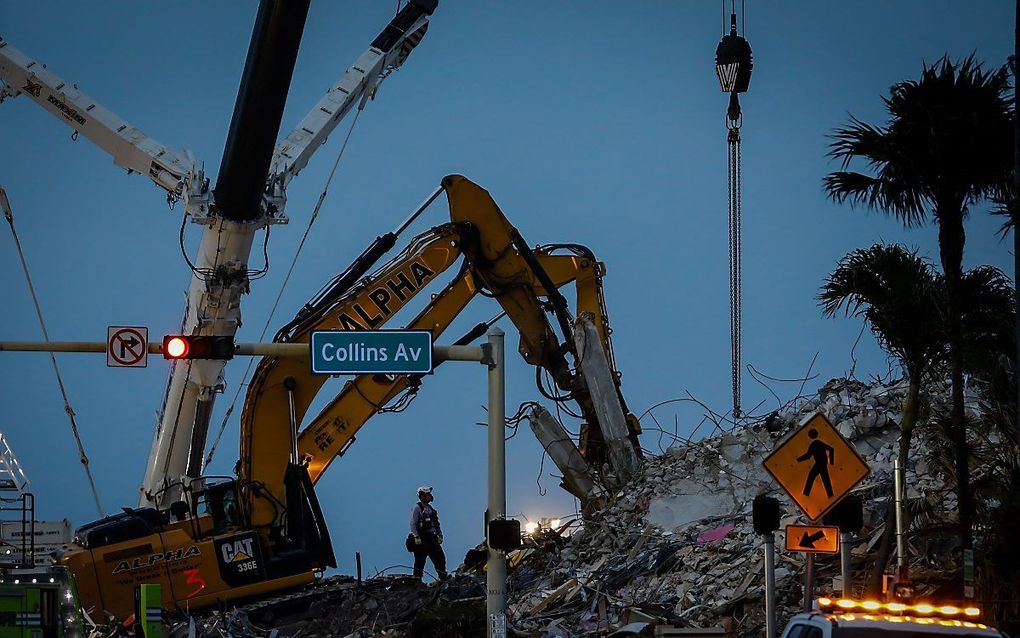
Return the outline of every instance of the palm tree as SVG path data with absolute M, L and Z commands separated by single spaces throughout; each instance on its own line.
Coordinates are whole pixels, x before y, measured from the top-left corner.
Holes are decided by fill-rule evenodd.
M 864 317 L 882 348 L 897 358 L 910 381 L 900 423 L 901 432 L 898 455 L 901 466 L 905 467 L 909 456 L 910 442 L 917 420 L 922 384 L 930 371 L 944 359 L 946 344 L 941 305 L 943 301 L 941 278 L 924 259 L 900 245 L 877 244 L 868 249 L 859 249 L 845 256 L 825 282 L 818 297 L 824 315 L 831 317 L 843 309 L 846 315 Z M 891 504 L 887 511 L 885 528 L 869 583 L 869 590 L 876 594 L 880 591 L 882 575 L 891 554 L 894 525 L 894 510 Z
M 917 423 L 923 385 L 934 374 L 942 374 L 949 359 L 948 322 L 944 312 L 947 293 L 946 278 L 921 257 L 900 245 L 877 244 L 868 249 L 859 249 L 845 256 L 823 285 L 818 298 L 824 315 L 833 317 L 842 309 L 847 316 L 859 316 L 866 320 L 883 349 L 898 359 L 908 378 L 908 391 L 900 423 L 901 434 L 898 455 L 901 466 L 905 467 L 909 458 L 911 438 Z M 966 371 L 987 379 L 1000 370 L 999 357 L 1013 352 L 1013 290 L 1009 279 L 995 267 L 983 266 L 963 273 L 960 289 L 962 312 L 961 327 L 966 347 L 963 352 Z M 878 593 L 885 568 L 891 555 L 894 525 L 893 510 L 890 506 L 869 586 L 872 593 Z
M 919 226 L 931 219 L 938 225 L 940 258 L 947 285 L 945 313 L 948 321 L 952 391 L 951 417 L 959 503 L 959 520 L 962 549 L 972 548 L 973 503 L 970 488 L 963 390 L 963 353 L 960 290 L 965 239 L 964 222 L 970 206 L 984 199 L 1004 199 L 1012 169 L 1012 114 L 1007 67 L 988 73 L 970 57 L 956 64 L 944 58 L 932 66 L 924 65 L 920 79 L 897 82 L 883 100 L 890 117 L 886 126 L 874 126 L 853 118 L 846 127 L 835 131 L 829 155 L 842 161 L 841 170 L 824 177 L 825 190 L 834 201 L 866 206 L 893 216 L 909 227 Z M 871 174 L 847 170 L 855 158 L 863 159 Z

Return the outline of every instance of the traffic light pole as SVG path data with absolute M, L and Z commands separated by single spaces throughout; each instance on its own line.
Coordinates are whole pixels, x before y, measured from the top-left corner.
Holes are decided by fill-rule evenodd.
M 840 547 L 841 576 L 842 578 L 842 593 L 844 598 L 852 598 L 852 574 L 850 548 L 851 533 L 847 532 L 841 532 Z
M 766 616 L 766 629 L 765 638 L 775 638 L 777 621 L 776 604 L 775 559 L 775 538 L 772 532 L 764 535 L 765 561 L 765 594 Z
M 504 431 L 505 415 L 504 334 L 499 327 L 492 327 L 488 333 L 490 358 L 488 380 L 488 521 L 505 518 L 506 506 L 505 439 Z M 488 552 L 486 612 L 489 622 L 488 638 L 506 638 L 507 557 L 505 551 L 490 548 Z
M 805 578 L 803 612 L 812 612 L 814 593 L 815 576 L 814 553 L 808 552 L 806 558 L 806 562 L 804 578 Z

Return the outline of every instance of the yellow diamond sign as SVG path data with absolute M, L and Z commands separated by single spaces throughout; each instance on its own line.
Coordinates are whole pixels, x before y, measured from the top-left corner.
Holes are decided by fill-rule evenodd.
M 870 473 L 870 468 L 854 448 L 820 412 L 804 419 L 796 430 L 782 441 L 763 462 L 764 467 L 787 493 L 810 520 L 816 520 L 820 518 Z

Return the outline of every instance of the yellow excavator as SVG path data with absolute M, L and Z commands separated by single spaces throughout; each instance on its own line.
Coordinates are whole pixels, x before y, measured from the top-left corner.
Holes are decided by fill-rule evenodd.
M 344 454 L 369 418 L 418 388 L 422 378 L 412 375 L 359 375 L 345 383 L 339 394 L 302 429 L 298 426 L 329 376 L 312 374 L 306 359 L 262 358 L 248 389 L 241 418 L 241 438 L 237 477 L 204 477 L 184 486 L 184 498 L 164 511 L 151 508 L 131 509 L 84 526 L 76 532 L 75 542 L 58 554 L 57 561 L 74 572 L 83 608 L 94 617 L 106 615 L 123 619 L 131 613 L 135 586 L 144 583 L 161 583 L 164 608 L 194 608 L 258 597 L 311 583 L 316 574 L 336 565 L 329 534 L 313 487 L 334 459 Z M 540 391 L 551 400 L 576 402 L 584 419 L 578 453 L 595 473 L 610 480 L 628 470 L 613 449 L 623 442 L 632 458 L 640 457 L 638 421 L 625 407 L 612 350 L 602 287 L 604 268 L 587 249 L 576 245 L 549 245 L 531 249 L 484 189 L 461 176 L 453 175 L 395 232 L 379 237 L 347 270 L 328 285 L 276 334 L 275 342 L 306 343 L 316 330 L 369 330 L 379 328 L 463 257 L 459 272 L 406 327 L 430 331 L 437 339 L 477 294 L 494 298 L 521 334 L 520 354 L 537 369 Z M 448 199 L 451 220 L 418 236 L 393 259 L 366 276 L 412 221 L 444 191 Z M 613 397 L 592 396 L 573 333 L 580 322 L 596 344 L 581 344 L 585 351 L 600 351 L 610 371 Z M 607 437 L 603 407 L 607 401 L 624 426 Z M 577 300 L 573 317 L 559 288 L 573 282 Z M 483 322 L 456 342 L 463 345 L 480 337 L 488 326 Z M 543 386 L 542 373 L 548 373 L 556 387 Z M 549 319 L 551 314 L 564 336 L 561 342 Z M 295 432 L 298 454 L 292 454 Z

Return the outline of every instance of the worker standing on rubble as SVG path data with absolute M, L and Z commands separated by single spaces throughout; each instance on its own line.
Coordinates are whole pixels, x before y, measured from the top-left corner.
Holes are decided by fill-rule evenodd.
M 432 486 L 422 486 L 417 489 L 418 501 L 413 507 L 410 514 L 410 533 L 407 539 L 407 549 L 414 554 L 413 576 L 419 580 L 422 579 L 427 558 L 431 560 L 436 570 L 440 580 L 445 580 L 448 576 L 446 569 L 446 558 L 442 548 L 443 537 L 437 511 L 430 505 L 434 499 Z

